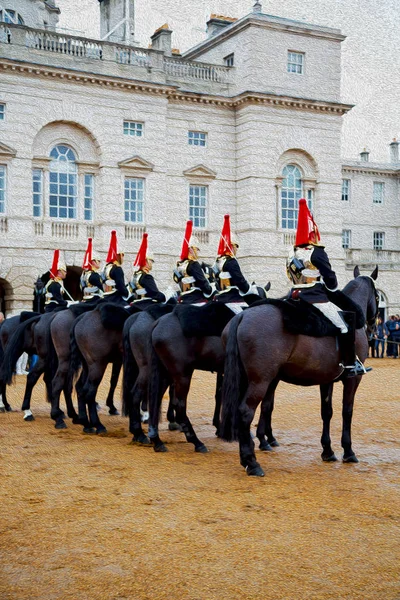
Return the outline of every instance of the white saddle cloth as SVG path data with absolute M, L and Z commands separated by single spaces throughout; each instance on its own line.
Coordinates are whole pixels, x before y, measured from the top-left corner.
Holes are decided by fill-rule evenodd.
M 327 302 L 325 303 L 316 303 L 312 305 L 319 309 L 336 327 L 340 329 L 341 333 L 347 333 L 348 329 L 347 325 L 340 313 L 341 309 L 331 302 Z

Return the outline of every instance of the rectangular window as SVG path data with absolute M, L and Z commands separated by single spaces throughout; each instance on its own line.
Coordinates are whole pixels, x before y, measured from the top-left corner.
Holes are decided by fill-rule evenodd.
M 144 179 L 138 178 L 125 178 L 125 203 L 124 207 L 125 213 L 125 221 L 136 223 L 144 223 L 144 218 L 143 212 L 144 206 Z
M 0 103 L 0 121 L 5 120 L 5 104 Z
M 124 135 L 126 135 L 138 137 L 142 137 L 144 132 L 144 125 L 142 122 L 130 121 L 124 121 L 123 126 L 123 131 Z
M 50 171 L 49 176 L 49 216 L 52 218 L 65 218 L 76 219 L 77 190 L 77 174 L 72 172 L 68 172 L 68 169 L 64 167 L 65 172 L 59 171 Z
M 188 141 L 189 145 L 196 146 L 206 146 L 206 144 L 207 134 L 202 132 L 194 131 L 189 131 L 188 134 Z
M 292 51 L 288 51 L 287 71 L 290 73 L 303 74 L 304 70 L 304 58 L 306 56 L 302 53 Z
M 373 246 L 374 250 L 380 250 L 384 249 L 385 236 L 385 232 L 374 232 L 373 235 Z
M 84 177 L 84 220 L 89 221 L 93 221 L 93 211 L 94 189 L 94 174 L 85 174 Z
M 380 182 L 374 182 L 373 185 L 373 203 L 376 204 L 382 204 L 384 199 L 384 183 Z
M 32 193 L 33 213 L 33 217 L 42 217 L 43 212 L 43 171 L 40 169 L 34 169 L 32 172 Z
M 234 66 L 234 53 L 231 54 L 227 56 L 223 59 L 224 61 L 225 66 L 232 67 Z
M 351 230 L 342 230 L 342 248 L 347 249 L 351 247 Z
M 207 195 L 208 190 L 207 186 L 190 185 L 189 196 L 189 219 L 193 221 L 194 228 L 205 228 L 206 226 Z
M 6 192 L 6 167 L 2 165 L 0 165 L 0 213 L 4 213 L 5 212 Z
M 350 180 L 348 179 L 343 179 L 342 182 L 342 188 L 341 197 L 342 201 L 349 201 L 350 199 Z

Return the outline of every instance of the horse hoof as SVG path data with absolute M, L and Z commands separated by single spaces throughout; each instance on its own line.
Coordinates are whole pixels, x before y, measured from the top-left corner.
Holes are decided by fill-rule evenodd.
M 4 407 L 0 407 L 0 413 L 5 413 L 6 412 L 6 408 L 3 406 Z
M 275 447 L 279 447 L 280 445 L 278 441 L 276 440 L 272 440 L 274 441 L 269 442 L 270 446 L 274 448 Z
M 322 460 L 325 462 L 335 462 L 338 460 L 334 453 L 333 453 L 329 456 L 322 454 L 321 455 Z
M 97 428 L 96 433 L 98 435 L 105 435 L 107 434 L 107 430 L 106 428 L 102 426 L 102 427 Z
M 154 446 L 154 451 L 158 453 L 161 453 L 168 452 L 168 451 L 167 447 L 163 444 L 159 444 L 161 445 Z
M 83 433 L 88 434 L 95 434 L 96 432 L 97 431 L 93 428 L 89 427 L 84 427 L 83 429 Z
M 63 421 L 55 424 L 55 428 L 59 430 L 66 429 L 67 427 L 67 426 Z
M 24 416 L 24 421 L 29 422 L 34 421 L 35 419 L 33 415 L 29 415 L 25 417 Z
M 170 422 L 168 425 L 168 429 L 171 431 L 181 431 L 181 428 L 179 424 L 175 422 Z
M 359 462 L 355 454 L 352 455 L 347 457 L 344 457 L 343 455 L 343 460 L 342 458 L 343 463 L 357 463 Z
M 79 417 L 73 417 L 72 419 L 72 423 L 75 424 L 81 424 L 80 421 Z
M 97 412 L 101 411 L 101 405 L 98 403 L 96 403 L 96 408 Z
M 120 415 L 120 412 L 115 408 L 113 409 L 109 409 L 109 415 L 116 416 Z
M 208 453 L 208 451 L 207 447 L 203 444 L 202 445 L 195 448 L 195 452 L 202 453 Z
M 248 476 L 252 476 L 263 477 L 265 476 L 264 472 L 260 466 L 258 465 L 254 467 L 252 467 L 246 466 L 246 472 Z
M 11 412 L 14 410 L 10 407 L 12 406 L 8 406 L 6 407 L 5 408 L 6 412 Z
M 147 445 L 145 446 L 151 445 L 151 443 L 150 439 L 144 434 L 135 439 L 135 435 L 132 439 L 131 444 L 136 445 Z
M 272 446 L 268 442 L 264 441 L 259 444 L 259 448 L 261 451 L 268 452 L 272 452 L 273 450 Z

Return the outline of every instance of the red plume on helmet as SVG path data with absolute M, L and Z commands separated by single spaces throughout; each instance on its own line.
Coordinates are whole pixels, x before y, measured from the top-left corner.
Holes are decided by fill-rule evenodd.
M 148 239 L 148 234 L 144 232 L 142 239 L 141 245 L 137 254 L 134 264 L 135 267 L 143 268 L 146 264 L 147 253 Z
M 224 221 L 221 233 L 218 249 L 218 256 L 226 254 L 232 254 L 231 228 L 230 227 L 230 215 L 224 215 Z
M 91 236 L 88 240 L 87 250 L 86 250 L 83 262 L 82 269 L 85 270 L 90 270 L 92 267 L 92 258 L 93 242 Z
M 298 220 L 295 245 L 298 246 L 310 244 L 318 244 L 320 237 L 319 230 L 307 205 L 307 201 L 303 198 L 299 200 Z
M 57 248 L 57 250 L 54 250 L 54 252 L 52 266 L 50 270 L 50 277 L 51 279 L 55 279 L 57 276 L 58 269 L 59 257 L 60 252 Z
M 190 219 L 186 224 L 186 228 L 183 242 L 182 247 L 180 259 L 185 261 L 188 257 L 190 240 L 192 233 L 193 227 L 193 223 Z
M 116 259 L 117 261 L 117 237 L 116 230 L 112 230 L 111 233 L 110 243 L 108 253 L 106 260 L 106 263 L 113 263 Z

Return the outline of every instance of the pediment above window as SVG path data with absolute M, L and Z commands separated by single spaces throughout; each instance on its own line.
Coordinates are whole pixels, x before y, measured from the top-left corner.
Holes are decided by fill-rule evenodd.
M 14 149 L 0 142 L 0 159 L 11 159 L 15 157 L 17 153 Z
M 193 178 L 191 177 L 206 179 L 216 179 L 216 172 L 201 164 L 194 167 L 184 171 L 183 173 L 186 177 Z
M 144 159 L 139 156 L 134 156 L 130 158 L 119 162 L 118 165 L 120 168 L 132 171 L 150 172 L 154 170 L 154 164 Z

